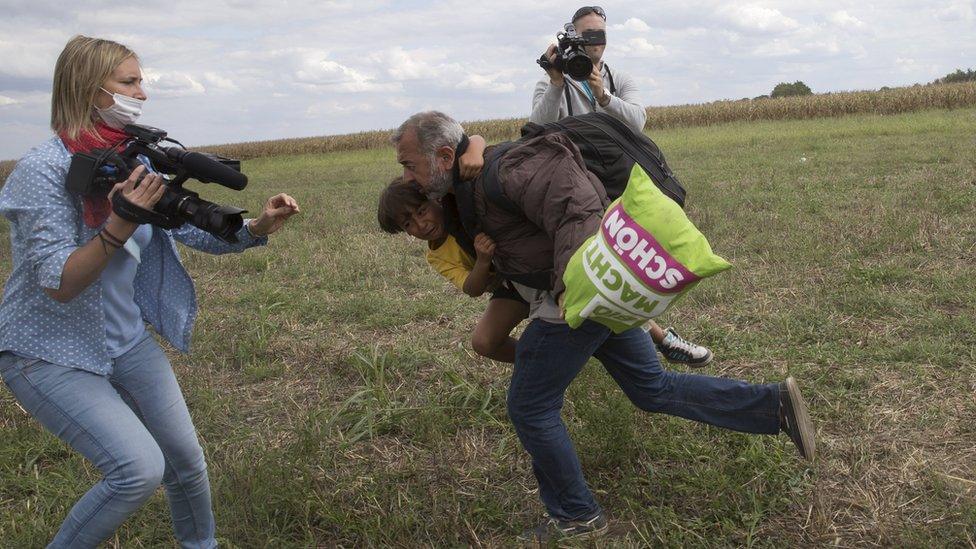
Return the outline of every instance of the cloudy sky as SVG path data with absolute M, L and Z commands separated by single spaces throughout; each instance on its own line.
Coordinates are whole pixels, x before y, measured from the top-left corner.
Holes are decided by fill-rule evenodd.
M 463 120 L 523 116 L 530 110 L 532 88 L 542 73 L 534 61 L 579 4 L 565 1 L 354 1 L 290 0 L 271 2 L 248 0 L 171 0 L 164 2 L 0 0 L 0 158 L 16 158 L 48 135 L 51 73 L 58 54 L 68 38 L 78 33 L 114 39 L 131 47 L 141 56 L 149 97 L 142 121 L 163 128 L 188 145 L 333 134 L 392 127 L 412 112 L 435 107 Z M 803 80 L 816 92 L 875 88 L 931 81 L 957 68 L 976 67 L 976 0 L 766 1 L 623 0 L 602 3 L 609 16 L 607 63 L 638 78 L 644 104 L 664 105 L 750 97 L 768 93 L 777 82 Z

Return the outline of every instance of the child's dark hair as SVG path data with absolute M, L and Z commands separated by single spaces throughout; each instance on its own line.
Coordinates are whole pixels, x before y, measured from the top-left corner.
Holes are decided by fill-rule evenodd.
M 417 184 L 412 182 L 405 182 L 402 177 L 396 177 L 383 191 L 379 200 L 377 216 L 379 225 L 384 232 L 395 234 L 403 231 L 400 224 L 402 219 L 421 206 L 427 199 Z

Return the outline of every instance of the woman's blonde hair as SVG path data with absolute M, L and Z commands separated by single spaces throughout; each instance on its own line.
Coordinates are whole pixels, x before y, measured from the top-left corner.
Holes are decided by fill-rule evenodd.
M 58 58 L 55 68 L 53 83 L 51 117 L 51 126 L 54 131 L 75 140 L 82 131 L 93 131 L 94 127 L 93 113 L 95 97 L 101 87 L 118 65 L 130 57 L 138 57 L 128 47 L 113 41 L 79 35 L 74 37 L 68 42 Z

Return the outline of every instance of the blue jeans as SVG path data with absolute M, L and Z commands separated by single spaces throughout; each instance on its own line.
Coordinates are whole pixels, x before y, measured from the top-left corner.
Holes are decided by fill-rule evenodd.
M 743 432 L 773 434 L 780 432 L 778 384 L 756 385 L 729 379 L 672 372 L 662 369 L 651 336 L 639 328 L 617 334 L 597 323 L 586 321 L 577 329 L 536 319 L 530 323 L 518 342 L 514 370 L 508 394 L 508 412 L 522 445 L 532 458 L 533 471 L 540 487 L 540 496 L 550 516 L 562 520 L 586 520 L 601 512 L 583 477 L 578 457 L 560 415 L 566 390 L 591 356 L 598 359 L 631 401 L 642 410 L 668 414 Z
M 93 547 L 111 536 L 122 523 L 151 497 L 162 481 L 165 485 L 176 535 L 183 548 L 216 548 L 215 528 L 206 463 L 184 400 L 168 359 L 154 339 L 148 336 L 131 350 L 114 361 L 114 372 L 108 377 L 81 370 L 17 356 L 8 352 L 0 353 L 0 374 L 23 408 L 49 431 L 93 463 L 104 476 L 71 509 L 49 547 Z

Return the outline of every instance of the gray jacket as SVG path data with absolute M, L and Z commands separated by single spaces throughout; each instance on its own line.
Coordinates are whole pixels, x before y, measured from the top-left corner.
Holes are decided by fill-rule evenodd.
M 609 69 L 605 62 L 602 71 L 605 89 L 609 95 L 611 87 L 608 71 L 612 76 L 616 91 L 611 96 L 609 104 L 605 107 L 592 104 L 580 83 L 567 76 L 564 80 L 564 87 L 560 87 L 552 86 L 548 74 L 536 84 L 534 94 L 532 111 L 530 121 L 541 124 L 556 121 L 569 115 L 566 103 L 565 85 L 569 87 L 574 115 L 592 112 L 606 112 L 619 119 L 639 133 L 643 131 L 647 114 L 644 106 L 639 102 L 637 85 L 632 77 L 616 69 Z

